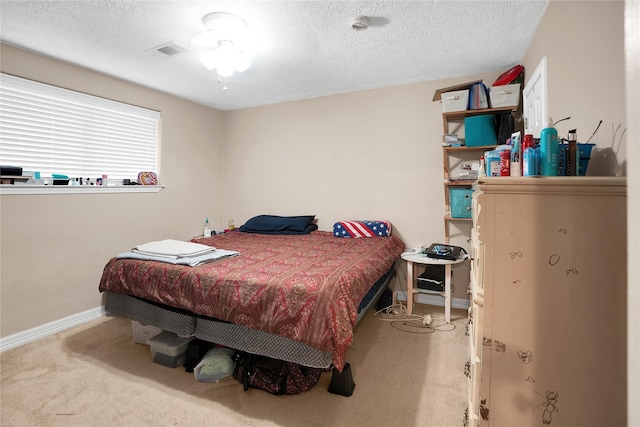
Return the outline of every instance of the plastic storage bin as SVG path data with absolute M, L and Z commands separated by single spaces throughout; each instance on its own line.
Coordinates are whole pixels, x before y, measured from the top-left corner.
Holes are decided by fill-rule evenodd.
M 449 188 L 451 218 L 471 218 L 471 205 L 472 199 L 473 189 L 467 188 Z
M 596 145 L 593 143 L 578 143 L 579 161 L 579 176 L 585 176 L 590 158 L 592 149 Z M 558 176 L 565 176 L 567 171 L 566 165 L 567 159 L 567 154 L 568 144 L 564 143 L 559 144 L 559 163 Z
M 492 108 L 517 107 L 520 101 L 520 84 L 509 84 L 511 85 L 493 86 L 490 89 L 490 102 Z
M 497 136 L 494 121 L 494 115 L 478 115 L 464 118 L 465 134 L 465 144 L 470 147 L 477 146 L 488 146 L 497 145 Z
M 174 368 L 183 364 L 185 360 L 189 342 L 195 338 L 193 337 L 182 338 L 173 333 L 168 331 L 164 331 L 149 340 L 153 362 L 169 367 Z
M 148 340 L 164 331 L 160 328 L 149 325 L 143 325 L 136 321 L 132 321 L 132 327 L 134 342 L 142 344 L 149 345 Z
M 441 98 L 442 100 L 443 112 L 447 112 L 462 111 L 467 109 L 469 97 L 469 91 L 467 88 L 466 90 L 454 91 L 450 92 L 442 93 Z

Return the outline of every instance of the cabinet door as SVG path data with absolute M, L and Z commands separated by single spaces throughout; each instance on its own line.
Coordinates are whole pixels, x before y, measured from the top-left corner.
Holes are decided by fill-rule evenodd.
M 491 426 L 525 426 L 554 425 L 589 426 L 624 425 L 626 421 L 625 408 L 625 348 L 626 344 L 625 307 L 626 269 L 625 256 L 626 238 L 625 199 L 621 197 L 566 195 L 526 195 L 496 194 L 493 212 L 495 230 L 491 253 L 487 252 L 493 273 L 493 280 L 485 284 L 485 298 L 491 301 L 491 327 L 485 333 L 484 349 L 490 359 L 483 358 L 483 366 L 490 362 L 490 391 L 488 397 L 488 418 Z
M 544 56 L 523 91 L 523 112 L 525 123 L 525 134 L 534 134 L 534 137 L 538 138 L 541 130 L 546 127 L 548 115 L 547 100 L 547 81 L 546 58 Z

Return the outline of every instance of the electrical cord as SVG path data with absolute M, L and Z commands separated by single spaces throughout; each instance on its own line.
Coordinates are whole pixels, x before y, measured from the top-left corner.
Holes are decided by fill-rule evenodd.
M 437 331 L 448 332 L 455 330 L 456 326 L 452 323 L 447 323 L 442 315 L 430 314 L 423 315 L 413 314 L 409 314 L 407 308 L 402 302 L 396 301 L 396 303 L 383 308 L 374 313 L 374 317 L 379 320 L 391 322 L 392 327 L 401 331 L 411 333 L 420 333 L 418 334 L 432 333 Z M 403 285 L 407 283 L 407 277 L 403 269 L 400 269 L 404 280 L 399 280 L 401 291 L 408 292 Z M 404 252 L 415 251 L 414 249 L 407 248 Z M 416 330 L 403 329 L 402 326 L 409 328 L 413 328 Z M 454 289 L 452 285 L 451 293 Z M 436 317 L 436 322 L 433 321 Z
M 398 302 L 389 306 L 379 310 L 374 314 L 374 317 L 379 320 L 392 322 L 397 321 L 413 321 L 417 320 L 422 321 L 425 316 L 421 315 L 412 314 L 408 314 L 408 310 L 404 304 Z
M 435 330 L 427 325 L 426 322 L 427 316 L 412 314 L 408 314 L 407 309 L 402 303 L 396 303 L 377 311 L 374 315 L 375 318 L 379 320 L 391 322 L 391 326 L 404 332 L 411 333 L 417 333 L 422 334 L 435 332 Z M 413 331 L 406 328 L 415 328 Z
M 379 320 L 391 322 L 391 326 L 404 332 L 421 334 L 437 332 L 449 332 L 456 329 L 456 325 L 452 323 L 447 323 L 442 315 L 432 314 L 421 315 L 415 314 L 408 314 L 407 309 L 402 303 L 396 303 L 381 309 L 374 313 L 374 317 Z
M 456 329 L 456 325 L 453 323 L 447 323 L 443 314 L 431 314 L 432 320 L 429 326 L 436 331 L 446 332 L 450 332 Z
M 437 331 L 429 326 L 427 326 L 420 324 L 409 322 L 395 322 L 391 324 L 393 328 L 399 330 L 403 332 L 414 334 L 431 334 Z M 409 330 L 409 328 L 416 328 L 413 330 Z

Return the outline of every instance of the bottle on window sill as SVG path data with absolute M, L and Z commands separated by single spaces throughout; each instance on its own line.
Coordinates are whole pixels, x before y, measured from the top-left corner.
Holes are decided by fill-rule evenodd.
M 205 221 L 203 229 L 203 236 L 206 237 L 210 237 L 212 236 L 212 232 L 209 226 L 209 223 L 208 216 L 205 220 Z

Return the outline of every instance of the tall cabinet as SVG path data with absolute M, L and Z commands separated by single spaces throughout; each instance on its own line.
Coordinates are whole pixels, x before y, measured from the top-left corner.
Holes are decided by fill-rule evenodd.
M 572 177 L 486 178 L 479 179 L 474 193 L 473 210 L 471 284 L 472 300 L 468 374 L 469 378 L 468 407 L 464 424 L 474 426 L 625 426 L 626 420 L 626 178 Z

